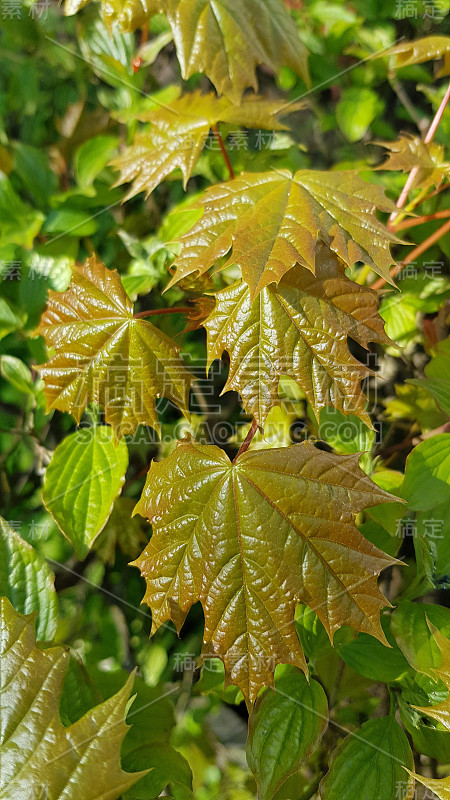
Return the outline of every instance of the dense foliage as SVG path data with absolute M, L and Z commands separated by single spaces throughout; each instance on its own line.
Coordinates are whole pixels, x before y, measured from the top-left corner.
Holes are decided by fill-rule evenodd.
M 450 159 L 450 35 L 447 0 L 352 0 L 66 0 L 65 8 L 47 0 L 3 0 L 0 57 L 0 674 L 1 678 L 0 797 L 5 800 L 152 800 L 158 796 L 200 800 L 402 800 L 450 797 L 450 345 Z

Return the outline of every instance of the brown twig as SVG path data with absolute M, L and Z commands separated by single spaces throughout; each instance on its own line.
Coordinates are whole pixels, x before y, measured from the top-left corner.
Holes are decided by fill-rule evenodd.
M 450 231 L 450 220 L 449 220 L 432 234 L 428 237 L 419 245 L 414 248 L 402 262 L 391 269 L 390 274 L 391 278 L 395 278 L 404 266 L 414 261 L 447 233 Z M 371 285 L 371 288 L 376 290 L 382 288 L 385 284 L 387 282 L 385 278 L 380 278 Z
M 237 460 L 241 454 L 247 451 L 256 433 L 258 428 L 258 424 L 254 418 L 252 424 L 238 452 L 233 460 L 233 465 Z
M 450 217 L 450 210 L 442 210 L 426 215 L 418 216 L 412 219 L 404 220 L 396 226 L 396 231 L 398 231 L 416 226 L 431 221 L 440 219 L 444 219 Z
M 224 160 L 228 170 L 230 179 L 235 179 L 235 174 L 231 162 L 220 132 L 218 128 L 217 124 L 212 126 L 212 130 L 221 150 Z

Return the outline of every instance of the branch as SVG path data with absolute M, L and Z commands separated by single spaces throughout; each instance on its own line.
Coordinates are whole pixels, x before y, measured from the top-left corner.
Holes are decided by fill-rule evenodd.
M 396 204 L 397 210 L 393 211 L 389 217 L 388 226 L 390 229 L 395 228 L 395 221 L 398 215 L 399 210 L 403 208 L 405 204 L 410 191 L 414 184 L 419 169 L 416 165 L 411 171 Z M 424 144 L 429 144 L 433 139 L 446 107 L 450 99 L 450 83 L 447 90 L 424 139 Z
M 217 124 L 212 126 L 212 130 L 216 139 L 219 144 L 224 160 L 228 170 L 230 179 L 234 179 L 235 175 L 228 153 L 226 149 L 220 132 L 218 128 Z
M 435 220 L 441 219 L 445 219 L 450 217 L 450 210 L 442 210 L 431 214 L 419 216 L 411 219 L 405 220 L 396 225 L 396 231 L 398 231 L 409 228 Z
M 447 233 L 450 232 L 450 219 L 448 221 L 426 239 L 419 245 L 414 248 L 402 262 L 394 267 L 390 272 L 390 276 L 393 278 L 401 271 L 402 267 L 414 261 Z M 376 290 L 382 288 L 386 282 L 386 278 L 380 278 L 370 287 Z
M 253 419 L 252 424 L 241 446 L 232 463 L 234 464 L 237 460 L 241 454 L 248 450 L 249 446 L 257 431 L 258 425 L 255 419 Z

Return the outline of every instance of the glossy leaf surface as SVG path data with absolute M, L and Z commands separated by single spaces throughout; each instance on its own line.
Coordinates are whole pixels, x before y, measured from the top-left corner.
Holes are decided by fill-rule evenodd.
M 246 752 L 249 766 L 255 776 L 260 800 L 270 800 L 276 793 L 287 777 L 297 771 L 303 762 L 316 748 L 327 727 L 328 721 L 328 706 L 325 693 L 321 685 L 313 679 L 308 683 L 304 674 L 296 669 L 292 669 L 275 681 L 275 690 L 267 689 L 258 697 L 249 720 L 249 728 Z
M 56 630 L 58 614 L 58 608 L 57 597 L 54 585 L 54 576 L 47 563 L 30 544 L 23 540 L 20 535 L 0 516 L 0 596 L 6 596 L 20 613 L 27 614 L 37 611 L 36 634 L 39 640 L 51 640 Z
M 115 446 L 113 430 L 107 426 L 98 426 L 82 429 L 66 437 L 57 448 L 46 472 L 43 490 L 43 501 L 64 534 L 72 543 L 79 558 L 84 559 L 97 536 L 104 527 L 113 507 L 114 500 L 120 492 L 123 484 L 128 463 L 128 451 L 124 439 Z
M 358 468 L 358 456 L 337 456 L 320 451 L 308 442 L 287 448 L 244 452 L 233 465 L 221 449 L 188 441 L 181 443 L 166 460 L 151 465 L 144 491 L 135 511 L 148 518 L 154 527 L 153 537 L 135 564 L 148 582 L 144 600 L 152 609 L 153 631 L 170 617 L 180 630 L 190 606 L 199 599 L 205 614 L 203 657 L 220 657 L 225 665 L 226 683 L 234 683 L 253 701 L 262 685 L 272 685 L 275 663 L 288 663 L 307 669 L 294 625 L 294 607 L 300 599 L 314 608 L 331 637 L 343 623 L 385 640 L 379 621 L 379 609 L 388 603 L 377 588 L 376 574 L 393 561 L 363 538 L 354 526 L 354 515 L 364 507 L 388 501 L 391 497 L 374 485 Z
M 317 240 L 322 240 L 349 266 L 361 260 L 389 280 L 389 268 L 393 261 L 389 251 L 389 243 L 397 240 L 375 216 L 375 208 L 390 212 L 394 207 L 380 188 L 365 182 L 353 171 L 324 172 L 300 169 L 293 177 L 287 170 L 267 173 L 244 173 L 234 180 L 208 189 L 194 207 L 204 207 L 204 214 L 188 233 L 179 239 L 184 248 L 176 261 L 177 270 L 171 284 L 196 271 L 201 275 L 222 258 L 220 269 L 234 262 L 241 268 L 242 278 L 249 285 L 252 298 L 271 282 L 278 282 L 297 262 L 314 273 Z
M 320 786 L 320 797 L 324 800 L 352 800 L 356 797 L 362 797 L 367 800 L 411 800 L 414 793 L 414 781 L 408 777 L 404 767 L 413 768 L 413 755 L 406 735 L 392 716 L 369 720 L 359 729 L 349 734 L 331 757 L 330 768 Z
M 183 78 L 187 79 L 195 73 L 202 72 L 209 77 L 219 94 L 225 94 L 235 103 L 239 102 L 243 92 L 248 86 L 257 89 L 256 66 L 263 63 L 275 71 L 283 65 L 290 67 L 308 82 L 307 51 L 298 35 L 296 26 L 282 0 L 175 0 L 102 0 L 102 11 L 108 23 L 118 22 L 121 31 L 132 31 L 144 25 L 152 15 L 161 12 L 166 15 L 171 27 Z M 74 14 L 91 0 L 67 0 L 65 14 Z
M 439 187 L 443 180 L 450 178 L 450 163 L 445 161 L 445 150 L 443 146 L 433 142 L 427 144 L 419 137 L 403 135 L 396 142 L 380 141 L 376 143 L 383 146 L 389 151 L 387 160 L 378 168 L 382 170 L 398 170 L 405 173 L 415 169 L 415 179 L 412 188 L 416 186 L 426 187 L 434 185 Z
M 181 169 L 185 189 L 188 180 L 207 140 L 211 128 L 219 122 L 233 123 L 240 126 L 273 130 L 281 130 L 287 127 L 277 120 L 278 111 L 289 113 L 303 107 L 301 103 L 288 104 L 250 96 L 244 99 L 238 107 L 225 97 L 219 98 L 213 93 L 203 95 L 199 90 L 175 99 L 169 104 L 165 104 L 154 110 L 137 114 L 138 119 L 152 124 L 150 130 L 136 133 L 132 145 L 111 163 L 120 171 L 119 183 L 134 182 L 127 195 L 127 199 L 144 190 L 148 194 L 177 167 Z
M 431 60 L 442 58 L 444 59 L 443 65 L 437 73 L 437 77 L 441 77 L 450 73 L 450 36 L 429 36 L 412 41 L 400 42 L 382 53 L 383 56 L 390 55 L 394 56 L 395 65 L 397 69 L 402 67 L 425 62 Z
M 383 321 L 378 314 L 378 295 L 373 290 L 357 285 L 345 276 L 345 265 L 324 245 L 318 245 L 314 276 L 307 268 L 297 266 L 281 279 L 280 284 L 266 287 L 252 303 L 248 285 L 240 281 L 217 293 L 215 308 L 204 324 L 208 335 L 208 367 L 227 350 L 230 358 L 229 376 L 224 391 L 235 390 L 241 395 L 245 409 L 262 426 L 271 408 L 279 404 L 278 387 L 280 375 L 288 375 L 302 388 L 317 417 L 322 408 L 331 405 L 347 414 L 355 414 L 370 426 L 370 418 L 365 409 L 365 397 L 361 390 L 361 380 L 370 374 L 370 370 L 350 354 L 347 342 L 348 335 L 367 349 L 369 342 L 390 342 L 383 329 Z
M 43 650 L 36 646 L 33 619 L 17 613 L 6 598 L 0 598 L 0 653 L 2 664 L 0 689 L 2 704 L 2 712 L 0 792 L 3 800 L 16 800 L 20 797 L 29 797 L 30 789 L 51 800 L 115 800 L 141 777 L 143 773 L 126 774 L 120 767 L 120 747 L 127 730 L 125 721 L 132 681 L 131 677 L 119 692 L 84 715 L 80 720 L 69 727 L 62 727 L 59 714 L 59 704 L 69 657 L 67 649 L 60 647 Z
M 159 430 L 159 424 L 155 401 L 158 396 L 165 396 L 187 413 L 189 392 L 192 377 L 181 364 L 178 346 L 160 330 L 146 320 L 133 318 L 133 307 L 121 283 L 119 274 L 114 270 L 110 271 L 93 257 L 84 266 L 75 268 L 72 281 L 66 293 L 49 292 L 49 302 L 36 332 L 43 335 L 49 348 L 54 348 L 54 355 L 39 369 L 45 381 L 48 410 L 56 408 L 71 413 L 79 423 L 82 413 L 89 403 L 96 402 L 104 407 L 106 421 L 111 424 L 117 437 L 134 432 L 138 424 L 147 424 Z

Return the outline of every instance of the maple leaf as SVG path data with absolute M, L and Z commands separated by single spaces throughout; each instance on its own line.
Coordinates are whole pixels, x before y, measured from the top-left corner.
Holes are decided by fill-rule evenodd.
M 371 342 L 390 342 L 383 329 L 383 321 L 377 312 L 378 296 L 376 292 L 353 282 L 345 276 L 345 266 L 326 245 L 318 243 L 315 275 L 303 267 L 298 266 L 288 272 L 277 285 L 267 286 L 252 303 L 247 285 L 239 281 L 216 294 L 216 307 L 204 323 L 208 336 L 208 367 L 227 350 L 230 358 L 229 376 L 223 391 L 234 390 L 241 395 L 245 409 L 262 427 L 271 407 L 280 404 L 277 390 L 281 374 L 293 378 L 305 393 L 317 417 L 322 407 L 332 405 L 346 414 L 355 414 L 371 427 L 370 417 L 364 409 L 365 397 L 361 390 L 361 380 L 370 374 L 370 370 L 351 355 L 348 349 L 347 336 L 351 337 L 365 347 Z
M 163 0 L 164 11 L 172 28 L 183 78 L 187 79 L 196 72 L 203 72 L 209 77 L 219 93 L 227 95 L 233 102 L 238 103 L 245 88 L 257 88 L 255 69 L 258 64 L 264 63 L 276 71 L 284 64 L 300 74 L 309 85 L 307 65 L 307 52 L 298 35 L 296 25 L 281 0 L 183 0 Z
M 444 179 L 450 179 L 450 163 L 445 161 L 445 151 L 443 146 L 432 142 L 427 144 L 421 138 L 408 135 L 403 135 L 395 142 L 383 141 L 378 141 L 374 143 L 389 149 L 388 159 L 376 169 L 381 170 L 400 170 L 405 173 L 410 172 L 414 168 L 417 172 L 413 186 L 430 187 L 434 184 L 438 188 Z
M 395 56 L 395 67 L 399 68 L 440 58 L 444 58 L 443 65 L 436 74 L 437 78 L 450 74 L 450 36 L 428 36 L 412 41 L 402 42 L 395 45 L 379 54 L 375 54 L 372 58 L 391 56 Z
M 375 210 L 392 211 L 396 206 L 384 196 L 384 190 L 362 180 L 355 171 L 322 171 L 300 170 L 293 176 L 287 171 L 259 173 L 244 173 L 236 179 L 210 188 L 191 208 L 204 208 L 204 214 L 191 229 L 179 239 L 184 248 L 175 263 L 177 268 L 169 286 L 197 270 L 200 275 L 220 260 L 220 270 L 234 262 L 240 267 L 243 280 L 249 285 L 252 298 L 272 282 L 278 282 L 297 262 L 314 273 L 316 242 L 320 238 L 349 266 L 361 260 L 392 284 L 389 269 L 393 261 L 389 251 L 389 242 L 400 242 L 375 216 Z
M 300 600 L 315 610 L 331 637 L 345 623 L 385 641 L 379 618 L 379 610 L 388 603 L 377 587 L 376 574 L 394 561 L 362 537 L 354 523 L 354 515 L 366 507 L 391 500 L 391 496 L 376 487 L 358 467 L 358 455 L 338 456 L 320 451 L 308 442 L 284 448 L 243 452 L 232 464 L 223 450 L 211 445 L 201 445 L 193 441 L 182 441 L 168 458 L 151 465 L 143 493 L 134 511 L 148 518 L 155 528 L 151 540 L 134 565 L 139 567 L 148 584 L 143 602 L 152 608 L 153 631 L 170 618 L 180 630 L 190 606 L 199 600 L 204 608 L 205 626 L 202 657 L 220 657 L 225 665 L 226 681 L 237 684 L 246 698 L 253 701 L 262 685 L 272 685 L 275 663 L 290 663 L 307 669 L 294 624 L 294 610 Z
M 140 27 L 154 14 L 161 12 L 165 14 L 171 27 L 183 78 L 187 79 L 197 72 L 204 72 L 215 86 L 219 94 L 224 94 L 238 104 L 246 87 L 257 89 L 256 66 L 263 63 L 276 72 L 283 65 L 291 68 L 301 76 L 309 86 L 307 51 L 299 37 L 296 24 L 281 0 L 183 0 L 102 0 L 102 11 L 107 23 L 117 22 L 122 31 L 131 32 Z M 91 0 L 66 0 L 65 13 L 71 15 L 84 7 Z
M 70 656 L 67 648 L 55 647 L 43 650 L 36 646 L 34 630 L 34 615 L 26 616 L 17 613 L 5 597 L 0 600 L 0 632 L 2 733 L 0 743 L 0 796 L 6 800 L 15 800 L 26 797 L 44 797 L 48 800 L 79 800 L 115 800 L 147 772 L 125 773 L 120 766 L 120 748 L 127 729 L 125 722 L 133 676 L 118 693 L 89 711 L 77 722 L 68 727 L 62 726 L 59 709 L 63 684 Z
M 108 269 L 93 256 L 84 266 L 74 268 L 72 281 L 66 292 L 49 291 L 48 304 L 36 333 L 40 333 L 54 352 L 47 363 L 39 368 L 46 385 L 47 410 L 57 409 L 71 413 L 79 423 L 82 412 L 89 403 L 94 402 L 104 405 L 106 421 L 112 425 L 117 438 L 128 433 L 133 433 L 139 424 L 147 424 L 159 430 L 155 399 L 160 396 L 165 396 L 178 405 L 184 414 L 188 413 L 189 391 L 193 378 L 182 365 L 179 354 L 179 347 L 161 331 L 146 320 L 133 318 L 133 306 L 126 294 L 117 271 Z
M 291 112 L 303 107 L 303 103 L 287 104 L 283 101 L 268 101 L 258 97 L 245 98 L 238 107 L 225 97 L 219 98 L 213 93 L 203 95 L 199 90 L 178 98 L 160 108 L 138 114 L 137 118 L 151 123 L 151 130 L 137 133 L 131 146 L 111 162 L 121 173 L 116 185 L 127 182 L 135 181 L 125 200 L 144 190 L 149 195 L 159 183 L 176 168 L 180 168 L 183 174 L 185 187 L 199 158 L 211 128 L 219 122 L 233 123 L 250 128 L 260 128 L 283 131 L 287 127 L 277 120 L 277 114 Z
M 405 768 L 409 774 L 432 792 L 431 796 L 435 796 L 441 800 L 450 800 L 450 776 L 442 779 L 436 779 L 423 776 L 416 773 Z M 425 798 L 428 795 L 424 795 Z

